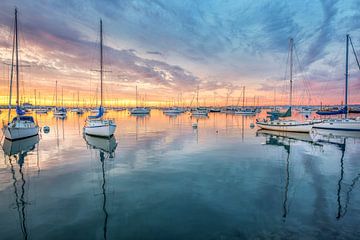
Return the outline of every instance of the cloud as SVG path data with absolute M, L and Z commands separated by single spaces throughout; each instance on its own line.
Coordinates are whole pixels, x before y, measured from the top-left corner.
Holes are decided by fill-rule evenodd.
M 148 51 L 145 53 L 152 55 L 164 55 L 160 52 L 156 51 Z
M 89 81 L 96 81 L 98 76 L 89 70 L 98 66 L 98 22 L 101 17 L 104 23 L 105 40 L 105 66 L 113 71 L 106 74 L 106 82 L 116 91 L 123 93 L 131 90 L 135 84 L 141 84 L 146 91 L 156 94 L 173 94 L 178 91 L 191 92 L 199 85 L 203 91 L 227 93 L 228 89 L 236 89 L 244 84 L 251 90 L 262 92 L 270 89 L 272 84 L 283 78 L 287 54 L 289 37 L 293 36 L 306 79 L 334 88 L 343 75 L 343 58 L 345 33 L 349 31 L 353 35 L 354 45 L 359 46 L 360 12 L 353 9 L 358 9 L 359 5 L 358 1 L 334 1 L 330 0 L 316 1 L 294 1 L 290 3 L 278 0 L 272 1 L 231 0 L 227 1 L 168 1 L 164 0 L 146 1 L 115 0 L 103 2 L 93 0 L 89 1 L 22 1 L 5 0 L 0 2 L 0 35 L 6 36 L 13 23 L 13 6 L 18 4 L 22 39 L 21 51 L 22 60 L 32 64 L 33 79 L 47 87 L 53 84 L 54 78 L 62 79 L 64 85 L 71 86 L 74 81 L 79 81 L 78 86 L 88 89 Z M 3 36 L 0 41 L 0 57 L 5 61 L 10 42 Z M 210 75 L 220 76 L 216 79 L 207 79 Z

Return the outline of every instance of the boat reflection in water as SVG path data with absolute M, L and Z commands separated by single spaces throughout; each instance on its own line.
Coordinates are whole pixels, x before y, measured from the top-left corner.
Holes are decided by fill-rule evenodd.
M 291 144 L 299 141 L 306 142 L 313 145 L 321 146 L 320 144 L 314 143 L 311 137 L 308 133 L 286 132 L 281 131 L 261 130 L 257 130 L 257 136 L 262 136 L 266 137 L 265 145 L 270 145 L 284 147 L 287 154 L 285 171 L 286 173 L 284 191 L 283 205 L 282 207 L 283 211 L 282 216 L 284 221 L 285 221 L 289 211 L 289 204 L 288 195 L 291 179 L 290 172 L 290 162 Z
M 351 183 L 348 187 L 345 194 L 345 204 L 343 204 L 342 195 L 344 191 L 343 188 L 343 181 L 345 173 L 344 168 L 344 159 L 346 152 L 346 147 L 347 141 L 353 141 L 358 144 L 360 143 L 360 132 L 354 131 L 337 131 L 322 129 L 313 129 L 311 132 L 311 136 L 314 141 L 323 144 L 327 144 L 335 146 L 341 151 L 340 166 L 340 171 L 339 178 L 337 186 L 337 199 L 336 199 L 338 207 L 336 218 L 338 220 L 346 215 L 349 202 L 350 202 L 350 195 L 353 189 L 360 178 L 360 172 L 352 179 Z
M 26 181 L 24 175 L 23 167 L 27 154 L 35 149 L 36 144 L 39 142 L 39 136 L 37 135 L 32 137 L 20 140 L 12 141 L 5 139 L 3 143 L 3 150 L 5 154 L 9 159 L 10 169 L 12 176 L 15 200 L 15 208 L 17 209 L 20 226 L 23 237 L 23 239 L 28 239 L 28 233 L 26 217 L 26 205 L 29 203 L 25 201 L 26 192 L 25 194 L 26 185 Z M 20 182 L 17 178 L 14 163 L 15 160 L 19 166 Z M 18 188 L 20 184 L 20 190 Z
M 87 144 L 90 149 L 92 149 L 96 150 L 99 154 L 99 159 L 101 163 L 102 175 L 101 193 L 103 197 L 102 205 L 102 209 L 104 214 L 103 233 L 103 238 L 107 240 L 107 229 L 108 219 L 109 215 L 106 206 L 107 208 L 106 202 L 107 204 L 106 187 L 105 160 L 108 159 L 113 159 L 114 157 L 114 153 L 117 146 L 116 140 L 114 136 L 114 134 L 112 137 L 108 138 L 104 138 L 92 136 L 84 134 L 84 137 Z
M 342 143 L 344 139 L 349 139 L 347 138 L 358 140 L 356 139 L 360 139 L 360 132 L 358 131 L 342 131 L 338 130 L 334 131 L 334 130 L 321 129 L 313 128 L 310 133 L 311 136 L 314 141 L 321 142 L 329 142 L 327 143 L 335 142 Z

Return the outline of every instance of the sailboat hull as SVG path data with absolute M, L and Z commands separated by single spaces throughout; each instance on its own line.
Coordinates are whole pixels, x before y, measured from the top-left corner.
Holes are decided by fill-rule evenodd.
M 11 127 L 5 126 L 4 129 L 5 138 L 11 140 L 15 140 L 22 139 L 38 135 L 38 130 L 39 130 L 38 126 L 30 127 Z
M 278 123 L 264 122 L 257 122 L 256 125 L 262 129 L 275 131 L 290 132 L 309 133 L 314 125 L 315 124 L 309 123 L 285 123 L 287 122 L 276 124 Z
M 135 115 L 140 114 L 138 115 L 144 114 L 148 114 L 150 113 L 150 109 L 146 108 L 137 108 L 139 107 L 131 109 L 130 113 L 133 115 Z
M 98 121 L 100 122 L 98 123 L 93 123 L 87 124 L 84 128 L 84 133 L 88 135 L 94 136 L 105 137 L 109 137 L 113 135 L 115 131 L 116 127 L 116 125 L 112 123 L 106 123 Z
M 354 119 L 335 119 L 331 120 L 325 121 L 324 122 L 314 125 L 314 129 L 334 130 L 335 131 L 359 131 L 360 133 L 360 119 L 352 120 Z

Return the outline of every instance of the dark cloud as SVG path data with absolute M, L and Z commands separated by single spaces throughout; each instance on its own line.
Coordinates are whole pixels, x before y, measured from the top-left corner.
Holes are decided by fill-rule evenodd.
M 152 55 L 158 55 L 162 56 L 163 54 L 161 52 L 155 51 L 148 51 L 145 53 Z

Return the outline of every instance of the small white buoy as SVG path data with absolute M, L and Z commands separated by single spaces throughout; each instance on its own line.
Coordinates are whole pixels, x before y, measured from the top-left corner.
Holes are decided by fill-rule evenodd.
M 44 126 L 43 129 L 44 133 L 49 133 L 50 129 L 50 127 L 48 126 Z
M 250 125 L 250 128 L 254 128 L 255 126 L 254 122 L 253 124 L 252 122 Z
M 198 124 L 196 123 L 192 123 L 192 127 L 195 128 L 199 127 L 198 126 Z

